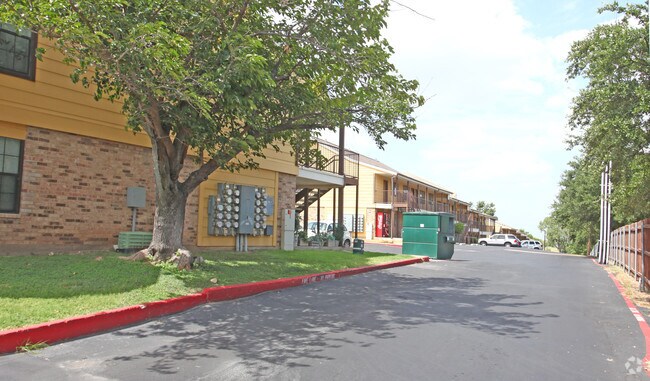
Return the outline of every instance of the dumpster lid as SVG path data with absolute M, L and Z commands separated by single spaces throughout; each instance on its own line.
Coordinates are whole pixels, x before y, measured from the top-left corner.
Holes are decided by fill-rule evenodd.
M 425 211 L 421 211 L 419 212 L 404 212 L 403 215 L 439 215 L 455 216 L 453 213 L 443 212 L 435 212 Z

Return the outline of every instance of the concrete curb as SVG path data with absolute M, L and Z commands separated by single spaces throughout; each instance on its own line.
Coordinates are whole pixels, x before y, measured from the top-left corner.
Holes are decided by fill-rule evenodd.
M 407 260 L 391 262 L 379 265 L 333 271 L 288 278 L 244 284 L 206 288 L 200 293 L 106 311 L 4 331 L 0 331 L 0 354 L 14 352 L 20 347 L 28 344 L 43 343 L 49 344 L 110 330 L 138 323 L 161 316 L 181 312 L 205 303 L 236 299 L 269 291 L 298 286 L 325 281 L 372 271 L 420 263 L 429 261 L 429 257 L 421 257 Z

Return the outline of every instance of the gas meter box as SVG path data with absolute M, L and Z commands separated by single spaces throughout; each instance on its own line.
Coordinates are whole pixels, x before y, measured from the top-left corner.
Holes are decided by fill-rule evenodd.
M 454 253 L 455 233 L 455 222 L 454 215 L 449 213 L 437 212 L 409 212 L 403 214 L 403 227 L 402 236 L 403 240 L 402 251 L 403 254 L 419 255 L 428 256 L 434 259 L 451 259 Z

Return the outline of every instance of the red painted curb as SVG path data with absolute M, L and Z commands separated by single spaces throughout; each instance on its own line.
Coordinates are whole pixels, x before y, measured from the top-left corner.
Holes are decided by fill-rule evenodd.
M 44 343 L 51 343 L 83 336 L 132 324 L 163 315 L 178 312 L 205 303 L 205 296 L 201 294 L 193 294 L 176 298 L 115 309 L 36 325 L 0 332 L 0 353 L 14 352 L 19 347 L 27 344 Z
M 621 296 L 624 300 L 627 306 L 637 321 L 644 337 L 645 341 L 646 352 L 645 356 L 642 361 L 644 370 L 646 375 L 650 376 L 650 368 L 646 368 L 646 364 L 650 361 L 650 355 L 649 351 L 650 347 L 650 327 L 643 316 L 638 310 L 635 304 L 625 295 L 623 286 L 620 283 L 615 277 L 615 276 L 608 272 L 608 275 L 615 285 L 619 292 Z M 592 261 L 597 265 L 604 268 L 604 265 L 599 264 L 596 260 L 592 258 Z
M 429 256 L 407 260 L 392 262 L 380 265 L 341 270 L 282 279 L 227 286 L 207 288 L 200 293 L 159 301 L 152 302 L 60 320 L 0 332 L 0 354 L 14 352 L 18 348 L 27 344 L 44 343 L 52 344 L 56 342 L 114 329 L 161 316 L 183 311 L 205 303 L 235 299 L 268 291 L 298 286 L 367 272 L 429 261 Z

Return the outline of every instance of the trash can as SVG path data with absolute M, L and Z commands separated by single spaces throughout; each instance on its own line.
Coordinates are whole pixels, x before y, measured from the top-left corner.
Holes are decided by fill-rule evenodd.
M 403 224 L 402 237 L 403 241 L 402 250 L 403 254 L 419 255 L 428 256 L 433 259 L 451 259 L 454 253 L 455 233 L 455 216 L 449 213 L 437 212 L 409 212 L 403 214 Z
M 364 240 L 355 238 L 353 241 L 353 253 L 356 254 L 363 254 L 364 252 Z

